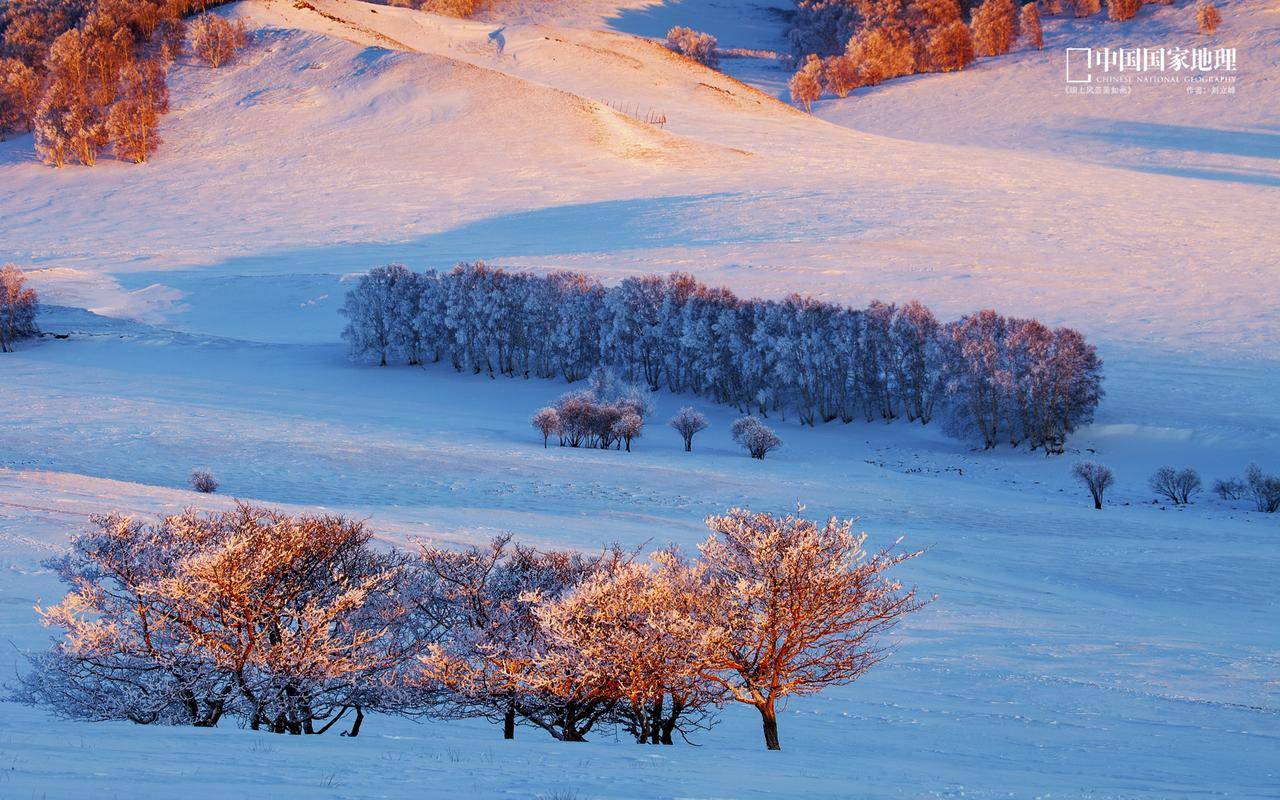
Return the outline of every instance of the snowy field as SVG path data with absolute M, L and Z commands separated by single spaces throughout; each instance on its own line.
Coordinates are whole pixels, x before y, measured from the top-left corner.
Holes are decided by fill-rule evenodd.
M 40 567 L 91 514 L 117 509 L 152 514 L 243 498 L 296 510 L 321 508 L 365 518 L 389 545 L 423 537 L 453 545 L 507 531 L 548 547 L 701 541 L 703 517 L 734 505 L 859 517 L 872 542 L 930 546 L 903 574 L 938 599 L 896 633 L 897 654 L 854 685 L 790 703 L 781 719 L 782 753 L 764 753 L 755 711 L 731 707 L 695 747 L 639 747 L 603 729 L 587 744 L 561 744 L 530 728 L 508 743 L 486 722 L 420 723 L 374 716 L 358 739 L 64 722 L 27 707 L 0 702 L 0 798 L 765 798 L 1269 798 L 1280 788 L 1280 520 L 1204 494 L 1189 508 L 1153 503 L 1145 480 L 1158 465 L 1195 466 L 1208 481 L 1238 474 L 1250 460 L 1280 471 L 1280 197 L 1274 2 L 1225 3 L 1223 41 L 1240 48 L 1242 85 L 1233 103 L 1135 95 L 1130 106 L 1062 95 L 1059 52 L 1068 40 L 1182 42 L 1190 8 L 1147 6 L 1129 27 L 1061 20 L 1046 25 L 1048 49 L 981 63 L 963 74 L 912 78 L 818 105 L 814 119 L 775 102 L 786 74 L 763 58 L 726 60 L 724 68 L 760 90 L 685 64 L 644 40 L 681 21 L 717 34 L 725 46 L 780 49 L 780 24 L 767 6 L 698 0 L 672 4 L 515 2 L 499 53 L 488 38 L 501 21 L 461 22 L 341 0 L 314 2 L 344 23 L 268 0 L 232 7 L 256 27 L 246 60 L 217 73 L 179 65 L 163 149 L 151 164 L 51 171 L 32 161 L 29 138 L 0 143 L 0 261 L 18 261 L 47 300 L 46 338 L 0 359 L 0 667 L 10 676 L 49 638 L 31 608 L 61 595 L 55 576 Z M 975 452 L 930 426 L 777 424 L 786 447 L 758 463 L 729 442 L 730 410 L 696 402 L 713 421 L 690 455 L 660 422 L 691 399 L 664 395 L 634 453 L 543 448 L 527 417 L 565 389 L 562 382 L 459 376 L 446 367 L 374 369 L 345 360 L 337 311 L 351 274 L 390 260 L 437 268 L 464 258 L 534 269 L 569 266 L 607 279 L 679 268 L 748 295 L 799 291 L 855 303 L 919 298 L 947 318 L 985 306 L 1081 328 L 1105 358 L 1108 398 L 1062 459 L 1011 451 Z M 1069 478 L 1070 463 L 1086 456 L 1112 465 L 1119 480 L 1101 513 Z M 192 467 L 210 467 L 224 486 L 212 499 L 183 488 Z M 661 109 L 670 122 L 657 130 L 614 108 Z

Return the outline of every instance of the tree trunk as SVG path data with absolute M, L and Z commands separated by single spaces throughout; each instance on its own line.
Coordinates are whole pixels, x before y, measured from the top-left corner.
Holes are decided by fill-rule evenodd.
M 354 706 L 356 714 L 352 727 L 349 731 L 345 732 L 344 736 L 354 737 L 358 737 L 363 720 L 363 715 L 362 708 L 358 705 Z
M 758 707 L 762 716 L 763 730 L 766 746 L 768 750 L 779 750 L 781 749 L 778 737 L 778 728 L 776 715 L 772 701 L 767 701 L 765 704 Z
M 508 703 L 504 716 L 503 725 L 503 736 L 504 740 L 513 740 L 515 735 L 516 718 L 514 697 Z

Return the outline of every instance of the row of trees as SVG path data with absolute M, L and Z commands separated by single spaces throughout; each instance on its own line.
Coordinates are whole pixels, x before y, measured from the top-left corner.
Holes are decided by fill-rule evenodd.
M 1251 500 L 1259 512 L 1268 513 L 1280 512 L 1280 476 L 1265 474 L 1257 464 L 1249 464 L 1244 477 L 1215 480 L 1212 489 L 1220 498 L 1227 501 L 1245 499 Z M 1157 469 L 1147 481 L 1152 492 L 1176 506 L 1190 504 L 1203 485 L 1200 475 L 1193 467 L 1180 469 L 1167 465 Z M 1106 492 L 1115 484 L 1114 472 L 1104 465 L 1089 460 L 1073 464 L 1072 476 L 1089 490 L 1096 509 L 1101 509 Z
M 797 0 L 793 27 L 789 33 L 793 54 L 799 67 L 790 82 L 792 101 L 809 111 L 824 92 L 845 98 L 851 91 L 905 75 L 927 72 L 946 72 L 964 69 L 977 57 L 1005 55 L 1020 38 L 1027 48 L 1043 49 L 1041 14 L 1060 15 L 1068 5 L 1075 17 L 1087 17 L 1101 11 L 1101 0 L 1034 0 L 1017 7 L 1013 0 Z M 1107 0 L 1108 15 L 1114 22 L 1133 18 L 1144 0 Z M 1196 12 L 1202 33 L 1215 31 L 1221 19 L 1216 9 Z M 1153 0 L 1164 4 L 1173 0 Z
M 1058 452 L 1073 429 L 1090 421 L 1101 396 L 1101 360 L 1079 332 L 984 310 L 944 325 L 916 300 L 900 306 L 876 302 L 861 310 L 794 295 L 781 300 L 740 299 L 728 289 L 708 287 L 686 274 L 635 276 L 609 288 L 585 274 L 559 271 L 543 276 L 491 268 L 482 263 L 462 263 L 449 272 L 413 272 L 400 265 L 379 266 L 360 278 L 341 308 L 349 321 L 343 333 L 353 358 L 382 365 L 398 359 L 412 365 L 447 359 L 457 371 L 579 381 L 603 365 L 650 389 L 697 394 L 757 416 L 794 412 L 802 423 L 903 418 L 925 424 L 944 411 L 950 433 L 978 438 L 987 449 L 1002 441 Z
M 346 717 L 357 736 L 366 711 L 441 718 L 485 717 L 502 723 L 506 739 L 522 724 L 542 729 L 561 741 L 582 741 L 598 725 L 621 725 L 640 743 L 665 744 L 710 724 L 716 708 L 735 700 L 759 710 L 767 747 L 778 750 L 777 712 L 787 699 L 853 681 L 887 655 L 880 638 L 924 602 L 889 575 L 890 569 L 919 553 L 868 551 L 848 520 L 819 522 L 736 510 L 706 520 L 711 533 L 691 560 L 671 546 L 644 559 L 615 546 L 597 554 L 535 549 L 499 536 L 486 546 L 453 551 L 422 544 L 416 553 L 375 550 L 369 530 L 360 523 L 329 516 L 293 516 L 240 504 L 232 512 L 175 514 L 154 525 L 124 516 L 96 518 L 92 529 L 74 540 L 71 553 L 51 563 L 70 590 L 60 603 L 39 610 L 46 623 L 67 632 L 24 675 L 19 698 L 72 718 L 206 726 L 237 717 L 253 730 L 321 735 Z
M 188 31 L 182 17 L 206 6 L 205 0 L 11 0 L 0 12 L 0 134 L 31 129 L 37 152 L 44 162 L 60 167 L 72 162 L 91 166 L 109 146 L 121 160 L 142 163 L 160 146 L 159 119 L 170 107 L 166 70 L 184 49 Z M 223 64 L 245 43 L 245 27 L 205 13 L 189 27 L 193 52 L 211 67 Z
M 28 287 L 23 273 L 15 264 L 7 264 L 0 268 L 0 353 L 12 352 L 15 342 L 39 335 L 36 317 L 38 298 L 36 291 Z

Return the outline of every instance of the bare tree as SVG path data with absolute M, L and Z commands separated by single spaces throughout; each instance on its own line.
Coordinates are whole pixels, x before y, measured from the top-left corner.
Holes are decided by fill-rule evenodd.
M 1215 480 L 1212 488 L 1215 494 L 1225 501 L 1239 500 L 1245 496 L 1248 489 L 1247 484 L 1238 478 L 1223 479 Z
M 1080 482 L 1088 488 L 1093 499 L 1095 509 L 1101 509 L 1105 491 L 1114 484 L 1114 477 L 1110 468 L 1095 462 L 1085 461 L 1074 464 L 1072 468 L 1072 474 Z
M 1192 496 L 1201 488 L 1201 480 L 1197 472 L 1192 467 L 1178 470 L 1171 466 L 1162 466 L 1149 479 L 1150 488 L 1159 495 L 1166 498 L 1175 505 L 1189 504 Z
M 704 415 L 691 407 L 682 407 L 667 423 L 680 434 L 683 440 L 686 452 L 691 452 L 693 439 L 695 435 L 708 427 L 708 423 Z
M 220 485 L 215 476 L 208 469 L 198 469 L 192 471 L 189 477 L 189 483 L 194 490 L 201 493 L 215 493 Z
M 1254 502 L 1257 510 L 1264 513 L 1275 513 L 1280 510 L 1280 476 L 1263 473 L 1260 467 L 1256 464 L 1250 464 L 1246 470 L 1245 479 L 1248 495 Z
M 755 707 L 761 715 L 766 746 L 771 750 L 780 750 L 776 711 L 790 697 L 817 693 L 826 687 L 850 683 L 889 655 L 878 639 L 923 605 L 914 588 L 908 589 L 886 575 L 890 569 L 920 552 L 893 554 L 890 548 L 868 553 L 864 548 L 865 536 L 852 533 L 852 520 L 817 523 L 791 515 L 780 517 L 734 509 L 723 516 L 711 516 L 706 523 L 713 533 L 699 548 L 708 583 L 704 671 L 737 701 Z

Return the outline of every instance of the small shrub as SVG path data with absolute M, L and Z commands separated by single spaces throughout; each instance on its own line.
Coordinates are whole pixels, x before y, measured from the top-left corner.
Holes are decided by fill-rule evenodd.
M 719 60 L 716 38 L 712 35 L 685 27 L 675 26 L 668 31 L 666 39 L 666 46 L 673 51 L 709 67 L 714 68 L 718 66 Z
M 1245 473 L 1245 482 L 1247 489 L 1247 494 L 1254 502 L 1257 510 L 1264 513 L 1274 513 L 1280 510 L 1280 476 L 1265 474 L 1257 464 L 1250 464 Z
M 1149 480 L 1149 484 L 1152 490 L 1176 505 L 1189 504 L 1193 495 L 1201 488 L 1201 480 L 1197 472 L 1190 467 L 1179 471 L 1170 466 L 1163 466 L 1156 471 Z
M 1101 509 L 1104 496 L 1106 491 L 1114 482 L 1114 477 L 1110 468 L 1095 462 L 1086 461 L 1074 464 L 1072 468 L 1072 475 L 1089 490 L 1093 499 L 1095 509 Z
M 1087 17 L 1099 12 L 1101 8 L 1101 4 L 1100 0 L 1073 0 L 1073 4 L 1074 16 L 1078 18 Z
M 189 478 L 189 483 L 194 490 L 201 493 L 215 493 L 219 486 L 218 482 L 213 474 L 207 470 L 197 469 L 199 470 L 193 470 Z
M 1053 16 L 1063 13 L 1063 0 L 1043 0 L 1042 5 L 1044 15 Z
M 1211 3 L 1204 3 L 1197 8 L 1196 13 L 1196 20 L 1200 33 L 1207 35 L 1213 35 L 1221 24 L 1222 20 L 1221 14 L 1215 5 Z
M 1223 480 L 1216 480 L 1213 485 L 1212 489 L 1223 501 L 1232 501 L 1241 499 L 1246 496 L 1247 488 L 1246 483 L 1238 478 L 1230 478 Z
M 780 446 L 782 442 L 771 429 L 766 426 L 755 417 L 749 415 L 741 418 L 734 422 L 731 431 L 732 438 L 737 442 L 755 459 L 763 460 L 766 454 Z

